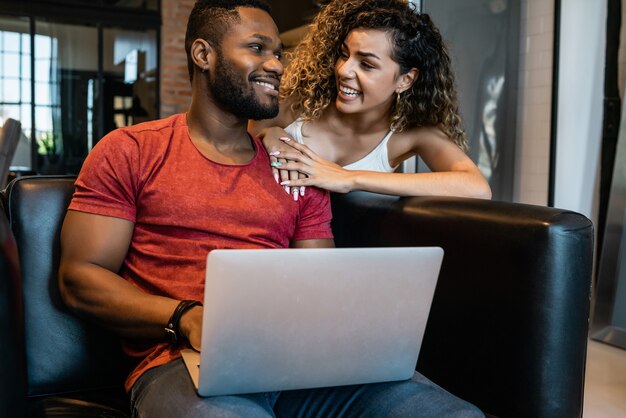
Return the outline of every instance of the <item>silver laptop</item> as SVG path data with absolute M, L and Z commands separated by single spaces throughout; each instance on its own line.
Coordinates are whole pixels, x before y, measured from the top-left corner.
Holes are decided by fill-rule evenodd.
M 324 387 L 411 379 L 416 364 L 443 256 L 443 250 L 438 247 L 405 247 L 397 248 L 222 250 L 210 251 L 207 261 L 201 353 L 184 349 L 183 357 L 199 396 L 213 396 Z

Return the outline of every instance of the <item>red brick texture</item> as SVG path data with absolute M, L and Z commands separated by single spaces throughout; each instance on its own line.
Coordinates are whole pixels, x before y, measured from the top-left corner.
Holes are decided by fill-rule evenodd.
M 184 43 L 185 33 L 188 16 L 196 0 L 162 0 L 161 56 L 161 79 L 160 94 L 161 102 L 160 107 L 161 117 L 166 117 L 176 113 L 185 112 L 190 104 L 191 94 Z

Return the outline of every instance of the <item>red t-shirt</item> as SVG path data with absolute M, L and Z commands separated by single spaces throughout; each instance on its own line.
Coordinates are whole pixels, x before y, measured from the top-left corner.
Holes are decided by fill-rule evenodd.
M 331 214 L 328 192 L 308 187 L 305 195 L 296 202 L 277 184 L 269 167 L 269 158 L 258 138 L 252 138 L 256 153 L 249 163 L 238 165 L 227 165 L 214 162 L 203 156 L 190 139 L 185 114 L 178 114 L 168 118 L 116 130 L 105 136 L 89 154 L 77 179 L 75 193 L 68 209 L 120 218 L 134 222 L 134 232 L 127 255 L 119 274 L 131 283 L 147 293 L 179 299 L 203 300 L 206 256 L 210 250 L 218 248 L 287 248 L 291 242 L 300 240 L 332 238 L 330 226 Z M 148 369 L 176 359 L 181 355 L 165 343 L 149 346 L 126 342 L 125 349 L 131 355 L 142 359 L 139 365 L 127 378 L 126 387 L 128 391 L 140 375 Z

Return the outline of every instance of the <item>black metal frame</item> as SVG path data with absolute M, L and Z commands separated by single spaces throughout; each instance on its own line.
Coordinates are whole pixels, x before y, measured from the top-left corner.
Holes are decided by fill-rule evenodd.
M 556 172 L 557 133 L 558 113 L 558 93 L 559 71 L 560 31 L 561 0 L 555 0 L 554 9 L 554 28 L 553 51 L 552 89 L 551 124 L 550 133 L 549 166 L 548 201 L 548 206 L 554 207 Z
M 626 228 L 624 217 L 626 210 L 626 180 L 624 167 L 626 162 L 626 113 L 622 111 L 618 140 L 615 158 L 615 162 L 606 219 L 606 226 L 603 250 L 598 262 L 597 284 L 595 288 L 595 297 L 591 330 L 591 337 L 595 340 L 603 342 L 626 349 L 626 329 L 614 324 L 614 312 L 618 303 L 623 302 L 623 297 L 618 301 L 620 281 L 622 286 L 626 285 L 623 281 L 624 263 L 626 255 L 626 249 L 622 247 L 625 240 Z
M 621 15 L 622 11 L 621 0 L 608 0 L 607 10 L 606 46 L 603 118 L 603 132 L 600 171 L 600 195 L 597 232 L 598 238 L 597 259 L 601 257 L 610 194 L 620 125 L 621 109 L 621 102 L 618 84 L 618 59 L 620 43 L 621 25 L 622 27 Z
M 618 56 L 621 28 L 621 0 L 607 0 L 607 37 L 605 69 L 603 136 L 602 141 L 598 243 L 596 257 L 598 266 L 591 336 L 595 340 L 626 349 L 626 329 L 615 323 L 615 312 L 625 300 L 620 288 L 626 285 L 623 266 L 626 259 L 626 248 L 624 248 L 626 229 L 624 218 L 626 211 L 626 180 L 624 167 L 626 162 L 626 115 L 621 107 L 618 86 Z
M 52 20 L 61 23 L 82 23 L 89 22 L 100 23 L 106 26 L 110 25 L 138 29 L 152 29 L 159 28 L 161 24 L 161 2 L 157 11 L 152 10 L 105 6 L 101 0 L 90 3 L 74 2 L 70 0 L 45 1 L 19 0 L 0 0 L 0 10 L 2 14 L 11 14 Z

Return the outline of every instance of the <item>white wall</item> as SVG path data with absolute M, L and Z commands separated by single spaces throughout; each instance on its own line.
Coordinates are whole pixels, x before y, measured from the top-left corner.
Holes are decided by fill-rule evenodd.
M 555 206 L 580 212 L 594 220 L 597 216 L 597 195 L 599 171 L 599 161 L 602 131 L 604 66 L 605 62 L 606 2 L 582 0 L 563 0 L 561 4 L 561 24 L 560 39 L 557 131 L 555 185 Z

